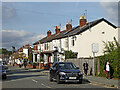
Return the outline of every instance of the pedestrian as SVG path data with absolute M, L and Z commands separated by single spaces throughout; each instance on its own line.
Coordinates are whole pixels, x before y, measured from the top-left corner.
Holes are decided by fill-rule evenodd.
M 24 59 L 24 67 L 26 70 L 27 63 L 26 59 L 25 61 Z
M 19 67 L 21 68 L 22 67 L 22 63 L 20 59 Z
M 110 64 L 108 60 L 104 67 L 104 69 L 106 72 L 106 77 L 108 81 L 109 78 L 110 66 Z
M 113 77 L 114 70 L 112 66 L 110 64 L 110 79 L 114 78 Z
M 84 71 L 85 75 L 87 76 L 88 67 L 88 63 L 86 61 L 83 63 Z

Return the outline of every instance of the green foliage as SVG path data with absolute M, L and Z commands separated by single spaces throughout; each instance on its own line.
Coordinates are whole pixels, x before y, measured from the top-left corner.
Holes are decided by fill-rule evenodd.
M 40 58 L 40 62 L 44 62 L 44 59 Z
M 0 50 L 0 54 L 9 55 L 13 54 L 12 53 L 12 51 L 8 51 L 7 49 L 3 48 L 1 49 Z
M 31 67 L 33 64 L 32 60 L 30 63 Z
M 67 59 L 76 58 L 76 57 L 75 53 L 70 50 L 71 51 L 65 51 L 65 59 Z
M 33 54 L 31 52 L 28 57 L 30 62 L 31 61 L 33 60 Z
M 120 77 L 120 63 L 119 65 L 120 61 L 120 48 L 119 44 L 115 38 L 114 39 L 114 43 L 109 41 L 107 42 L 109 43 L 105 43 L 105 51 L 103 51 L 108 53 L 106 54 L 105 54 L 102 56 L 100 56 L 98 57 L 100 61 L 100 72 L 99 76 L 103 76 L 106 77 L 106 73 L 104 71 L 104 67 L 107 61 L 109 61 L 111 66 L 113 67 L 114 71 L 113 77 L 118 78 Z

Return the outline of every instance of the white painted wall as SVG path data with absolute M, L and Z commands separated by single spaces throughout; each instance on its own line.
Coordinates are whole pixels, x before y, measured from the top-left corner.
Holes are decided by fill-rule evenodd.
M 70 51 L 71 50 L 75 52 L 78 52 L 78 58 L 83 57 L 88 57 L 92 56 L 91 57 L 93 56 L 92 49 L 92 43 L 98 43 L 99 47 L 99 51 L 100 52 L 96 53 L 96 57 L 97 56 L 103 55 L 103 50 L 104 48 L 103 41 L 113 41 L 113 37 L 115 36 L 117 40 L 118 38 L 118 33 L 117 29 L 114 28 L 103 21 L 102 22 L 96 25 L 89 30 L 86 31 L 81 34 L 75 36 L 77 37 L 77 38 L 75 42 L 75 46 L 71 46 L 71 37 L 68 39 L 70 39 L 69 42 Z M 102 32 L 105 32 L 105 34 L 102 34 Z
M 66 38 L 62 38 L 61 41 L 61 48 L 65 49 L 63 50 L 68 50 L 68 45 L 67 44 L 68 40 L 67 36 Z
M 24 52 L 27 58 L 28 56 L 28 49 L 25 49 L 24 47 L 23 52 L 23 54 Z

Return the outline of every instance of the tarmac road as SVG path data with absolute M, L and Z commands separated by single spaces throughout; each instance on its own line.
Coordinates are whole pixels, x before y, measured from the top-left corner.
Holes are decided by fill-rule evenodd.
M 54 80 L 54 82 L 50 82 L 49 79 L 49 73 L 42 73 L 45 71 L 41 70 L 26 70 L 22 68 L 23 69 L 14 69 L 17 67 L 12 67 L 9 71 L 8 69 L 7 75 L 8 73 L 8 77 L 7 79 L 2 81 L 2 88 L 106 88 L 108 87 L 98 86 L 100 85 L 95 85 L 91 83 L 86 80 L 84 80 L 82 84 L 78 84 L 73 82 L 69 82 L 61 84 L 57 84 Z

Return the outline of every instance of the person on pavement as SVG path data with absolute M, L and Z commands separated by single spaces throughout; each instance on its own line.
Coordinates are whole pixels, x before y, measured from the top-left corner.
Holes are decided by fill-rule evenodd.
M 110 79 L 114 78 L 113 77 L 114 70 L 112 66 L 110 64 Z
M 83 63 L 84 71 L 85 75 L 87 76 L 88 67 L 88 63 L 86 61 Z
M 104 69 L 106 72 L 106 78 L 109 79 L 110 66 L 110 64 L 108 60 L 104 67 Z

